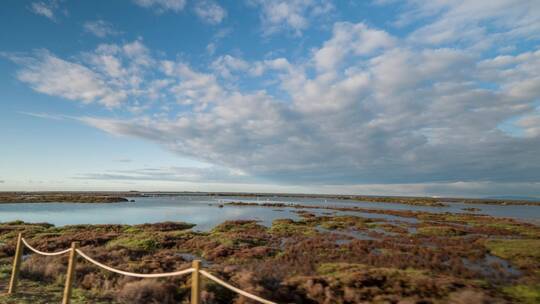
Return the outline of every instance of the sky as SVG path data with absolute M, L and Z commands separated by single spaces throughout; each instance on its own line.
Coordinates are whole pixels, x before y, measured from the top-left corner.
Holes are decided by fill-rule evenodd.
M 490 197 L 495 196 L 519 196 L 540 197 L 540 1 L 532 0 L 334 0 L 156 0 L 94 1 L 50 0 L 34 1 L 4 0 L 0 8 L 0 191 L 21 190 L 121 190 L 282 192 Z

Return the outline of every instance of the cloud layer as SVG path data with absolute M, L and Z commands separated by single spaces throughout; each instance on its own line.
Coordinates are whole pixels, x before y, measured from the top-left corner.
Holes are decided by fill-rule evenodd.
M 534 1 L 500 1 L 470 1 L 409 1 L 395 24 L 404 28 L 417 20 L 435 20 L 416 27 L 404 36 L 396 36 L 385 30 L 364 23 L 337 22 L 332 25 L 331 36 L 300 59 L 277 57 L 260 60 L 247 60 L 230 54 L 218 56 L 207 70 L 197 70 L 189 62 L 161 58 L 141 40 L 123 44 L 104 44 L 69 61 L 44 51 L 13 59 L 21 65 L 16 77 L 39 92 L 89 104 L 94 103 L 123 112 L 119 117 L 80 116 L 80 121 L 115 135 L 141 138 L 158 144 L 181 155 L 209 163 L 226 171 L 192 172 L 183 168 L 166 173 L 163 178 L 197 180 L 215 175 L 232 179 L 230 172 L 241 172 L 241 176 L 262 177 L 273 181 L 313 184 L 399 184 L 442 183 L 459 185 L 463 182 L 491 185 L 499 183 L 537 185 L 540 179 L 540 114 L 538 102 L 540 97 L 540 52 L 539 48 L 511 49 L 517 42 L 538 40 L 540 8 Z M 324 1 L 300 1 L 252 1 L 261 9 L 261 19 L 271 34 L 285 29 L 299 36 L 308 25 L 308 16 L 331 10 L 334 6 Z M 163 9 L 182 10 L 186 1 L 137 0 L 138 5 Z M 130 174 L 114 172 L 88 178 L 154 178 L 145 171 Z M 205 10 L 199 16 L 213 24 L 219 23 L 226 15 Z M 247 82 L 260 84 L 258 88 L 244 89 Z
M 87 180 L 91 179 L 98 180 L 110 180 L 133 181 L 171 181 L 194 182 L 215 183 L 219 182 L 232 183 L 251 183 L 255 182 L 240 171 L 230 170 L 222 168 L 212 167 L 160 167 L 158 168 L 144 168 L 128 170 L 109 171 L 104 173 L 91 173 L 78 176 L 75 178 Z

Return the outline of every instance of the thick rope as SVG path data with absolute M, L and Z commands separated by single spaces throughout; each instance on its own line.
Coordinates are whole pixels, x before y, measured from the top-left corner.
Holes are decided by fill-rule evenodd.
M 231 285 L 227 283 L 207 272 L 203 270 L 198 271 L 206 277 L 233 291 L 248 298 L 255 300 L 261 303 L 268 304 L 277 304 L 277 303 L 269 301 L 254 295 L 246 292 Z
M 127 276 L 133 277 L 144 278 L 158 278 L 165 277 L 178 276 L 191 273 L 195 269 L 191 268 L 180 271 L 167 273 L 155 274 L 147 274 L 133 273 L 120 270 L 110 267 L 99 262 L 93 259 L 80 250 L 76 248 L 76 252 L 88 261 L 93 264 L 99 267 L 109 271 Z
M 28 248 L 32 251 L 40 255 L 47 256 L 55 256 L 62 255 L 71 251 L 71 249 L 67 249 L 62 251 L 51 253 L 40 251 L 31 246 L 23 237 L 22 239 L 21 239 L 25 246 Z

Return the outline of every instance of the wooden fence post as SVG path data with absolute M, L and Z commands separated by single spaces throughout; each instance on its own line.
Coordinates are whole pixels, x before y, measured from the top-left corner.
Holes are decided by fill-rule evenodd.
M 14 258 L 12 271 L 8 292 L 8 294 L 13 294 L 16 292 L 17 288 L 18 278 L 21 264 L 22 260 L 22 255 L 24 248 L 23 249 L 22 238 L 22 233 L 19 233 L 17 239 L 16 250 Z
M 200 266 L 200 260 L 193 260 L 192 263 L 192 268 L 193 266 L 194 270 L 192 273 L 192 278 L 191 282 L 192 286 L 191 291 L 191 304 L 200 304 L 200 273 L 199 274 Z
M 77 254 L 76 250 L 78 247 L 78 242 L 72 242 L 71 247 L 71 251 L 69 257 L 68 269 L 67 270 L 65 285 L 62 304 L 70 304 L 70 302 L 72 291 L 72 287 L 75 276 L 75 271 Z

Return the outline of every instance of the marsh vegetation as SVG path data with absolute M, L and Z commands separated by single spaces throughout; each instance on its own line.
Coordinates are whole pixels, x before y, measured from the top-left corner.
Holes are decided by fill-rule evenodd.
M 30 192 L 0 192 L 0 204 L 13 203 L 54 203 L 58 202 L 71 203 L 107 203 L 128 202 L 129 200 L 123 197 L 114 194 L 86 193 L 77 193 L 61 192 L 57 193 L 53 192 L 38 193 Z
M 0 224 L 0 283 L 7 284 L 15 237 L 20 232 L 40 250 L 55 251 L 69 247 L 71 241 L 79 241 L 85 252 L 107 265 L 134 272 L 156 273 L 188 268 L 192 259 L 199 258 L 210 271 L 245 290 L 281 303 L 537 303 L 540 298 L 540 226 L 515 220 L 472 214 L 435 213 L 388 210 L 362 210 L 367 216 L 338 214 L 342 209 L 324 208 L 322 213 L 315 213 L 301 206 L 295 209 L 299 219 L 277 219 L 267 226 L 252 220 L 225 221 L 208 231 L 193 231 L 192 224 L 173 222 L 138 225 L 80 225 L 57 227 L 47 224 L 32 224 L 19 221 Z M 82 261 L 77 267 L 75 303 L 188 303 L 190 276 L 158 280 L 135 280 L 102 271 Z M 25 256 L 22 272 L 21 293 L 14 298 L 0 298 L 0 303 L 43 303 L 59 301 L 67 258 L 46 258 L 30 254 Z M 210 282 L 204 282 L 203 303 L 247 303 L 250 302 Z M 375 216 L 381 213 L 394 215 L 392 219 Z

